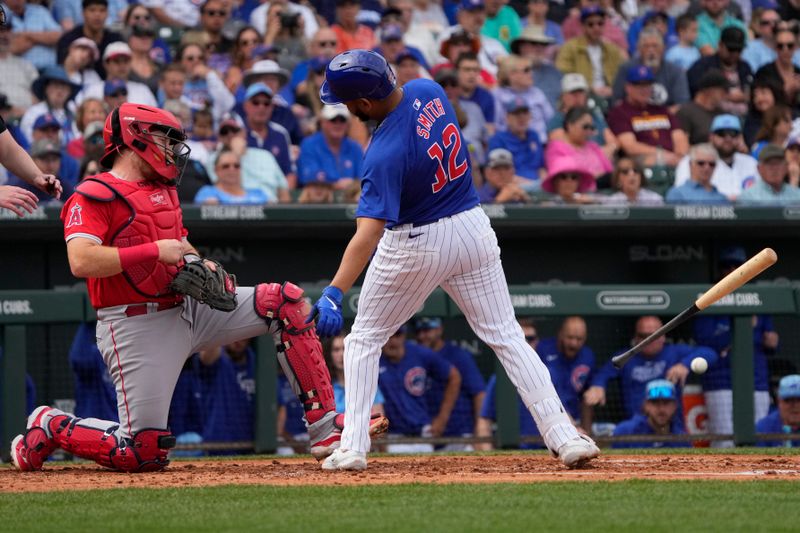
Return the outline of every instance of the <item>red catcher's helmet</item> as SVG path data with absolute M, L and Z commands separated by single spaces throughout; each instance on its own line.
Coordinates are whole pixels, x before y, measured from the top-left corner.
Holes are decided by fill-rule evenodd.
M 178 183 L 189 158 L 190 149 L 185 143 L 186 136 L 179 122 L 170 112 L 154 107 L 131 103 L 124 103 L 109 114 L 106 120 L 103 132 L 105 152 L 99 163 L 108 168 L 111 167 L 121 147 L 128 147 L 146 161 L 153 170 L 167 182 Z

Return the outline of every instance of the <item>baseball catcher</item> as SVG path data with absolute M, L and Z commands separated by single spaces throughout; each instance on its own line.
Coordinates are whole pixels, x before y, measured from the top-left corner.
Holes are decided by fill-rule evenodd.
M 74 276 L 87 279 L 90 300 L 97 313 L 96 339 L 117 391 L 119 423 L 90 418 L 86 420 L 47 406 L 40 406 L 29 416 L 26 433 L 13 439 L 11 456 L 18 470 L 40 470 L 46 457 L 57 448 L 113 469 L 131 472 L 159 470 L 168 465 L 168 453 L 176 441 L 166 424 L 173 390 L 185 361 L 193 352 L 268 333 L 275 336 L 279 361 L 304 408 L 312 455 L 320 461 L 340 445 L 343 415 L 336 413 L 331 382 L 314 325 L 304 323 L 308 310 L 301 288 L 291 283 L 263 283 L 253 287 L 236 287 L 235 280 L 220 264 L 203 258 L 188 241 L 176 189 L 190 152 L 181 126 L 171 113 L 152 107 L 127 102 L 108 115 L 104 130 L 105 151 L 101 163 L 111 170 L 83 180 L 61 210 L 69 263 Z M 389 421 L 380 417 L 372 422 L 372 434 L 385 431 Z

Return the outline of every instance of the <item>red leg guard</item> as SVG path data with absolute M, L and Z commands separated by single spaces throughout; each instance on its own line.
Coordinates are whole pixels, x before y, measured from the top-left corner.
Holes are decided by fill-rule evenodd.
M 293 389 L 304 406 L 307 424 L 312 424 L 329 412 L 335 410 L 335 401 L 329 372 L 325 362 L 320 342 L 315 332 L 313 324 L 304 323 L 309 311 L 303 297 L 302 288 L 288 282 L 281 286 L 277 283 L 256 285 L 255 307 L 256 313 L 269 322 L 278 318 L 281 324 L 280 342 L 276 347 L 278 351 L 278 358 Z
M 144 472 L 160 470 L 169 465 L 168 450 L 175 446 L 175 438 L 168 430 L 148 429 L 142 430 L 135 434 L 132 439 L 119 439 L 116 433 L 119 425 L 109 425 L 106 430 L 83 423 L 83 419 L 64 416 L 56 416 L 50 422 L 50 428 L 57 444 L 66 451 L 76 456 L 94 461 L 107 468 L 128 472 Z

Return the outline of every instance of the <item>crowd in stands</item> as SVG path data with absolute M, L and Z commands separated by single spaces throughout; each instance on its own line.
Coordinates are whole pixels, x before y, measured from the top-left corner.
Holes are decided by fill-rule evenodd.
M 354 48 L 374 49 L 392 64 L 400 85 L 422 77 L 439 82 L 457 112 L 483 203 L 656 205 L 694 203 L 711 204 L 780 205 L 800 203 L 800 61 L 798 0 L 403 0 L 42 0 L 7 0 L 3 5 L 9 23 L 0 28 L 0 112 L 16 141 L 27 149 L 43 172 L 56 174 L 64 185 L 63 202 L 80 180 L 101 170 L 102 126 L 108 112 L 125 101 L 159 106 L 176 114 L 190 137 L 191 159 L 178 190 L 183 203 L 216 204 L 322 203 L 358 201 L 361 162 L 375 124 L 362 124 L 342 106 L 323 106 L 317 96 L 328 63 L 335 54 Z M 0 184 L 29 186 L 4 168 L 0 168 Z

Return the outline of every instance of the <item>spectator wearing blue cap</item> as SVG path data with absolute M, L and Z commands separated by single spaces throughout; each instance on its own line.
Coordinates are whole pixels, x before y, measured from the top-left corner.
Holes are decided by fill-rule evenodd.
M 700 315 L 693 320 L 693 337 L 696 342 L 712 348 L 719 356 L 716 363 L 709 361 L 709 368 L 702 378 L 705 401 L 708 411 L 708 429 L 709 433 L 728 434 L 733 433 L 733 398 L 731 378 L 731 360 L 736 354 L 732 352 L 733 346 L 732 316 Z M 754 315 L 753 320 L 754 422 L 767 415 L 770 403 L 769 390 L 769 374 L 767 358 L 774 355 L 779 347 L 779 335 L 775 330 L 771 315 Z M 721 247 L 718 253 L 716 262 L 717 280 L 726 276 L 746 261 L 748 257 L 744 247 L 733 245 Z M 713 442 L 714 447 L 729 447 L 734 444 L 730 441 Z
M 464 32 L 471 36 L 478 37 L 480 46 L 477 55 L 481 68 L 494 77 L 498 72 L 498 59 L 508 54 L 505 46 L 495 38 L 481 33 L 484 24 L 486 20 L 486 8 L 484 0 L 461 0 L 458 4 L 458 10 L 456 14 L 457 24 L 446 30 L 440 37 L 440 44 L 444 44 L 454 34 Z
M 128 101 L 128 91 L 127 84 L 124 80 L 118 79 L 110 79 L 105 81 L 103 87 L 103 100 L 107 109 L 112 110 L 124 103 Z
M 664 57 L 665 45 L 664 37 L 660 30 L 649 26 L 639 34 L 635 49 L 636 55 L 621 66 L 614 80 L 613 91 L 613 100 L 618 101 L 624 98 L 624 87 L 626 80 L 626 74 L 630 68 L 645 65 L 653 71 L 654 79 L 651 102 L 655 104 L 668 106 L 673 113 L 677 112 L 678 106 L 688 101 L 690 97 L 688 83 L 683 69 L 666 61 Z
M 631 418 L 620 423 L 614 429 L 613 436 L 640 435 L 654 435 L 661 436 L 686 434 L 679 412 L 677 391 L 673 383 L 664 379 L 656 379 L 647 383 L 641 408 L 642 412 L 635 415 Z M 614 442 L 611 448 L 677 448 L 690 446 L 689 442 L 654 441 L 650 442 Z
M 297 181 L 296 170 L 290 154 L 289 147 L 291 143 L 288 131 L 282 126 L 270 120 L 273 105 L 273 92 L 265 83 L 257 82 L 247 88 L 243 105 L 245 115 L 244 119 L 247 133 L 247 146 L 264 149 L 271 153 L 277 161 L 289 184 L 290 189 L 295 188 Z
M 456 367 L 461 375 L 461 385 L 458 398 L 451 413 L 450 418 L 442 434 L 446 436 L 461 437 L 468 437 L 475 434 L 475 425 L 481 409 L 485 395 L 485 382 L 475 362 L 474 356 L 454 342 L 445 340 L 442 319 L 437 317 L 424 317 L 414 320 L 414 329 L 417 342 L 433 351 Z M 433 418 L 437 415 L 444 395 L 444 388 L 441 383 L 434 382 L 426 393 L 429 413 Z M 451 445 L 445 448 L 451 450 L 471 450 L 471 446 Z
M 6 4 L 6 17 L 12 27 L 11 52 L 30 62 L 39 70 L 56 65 L 56 44 L 61 36 L 61 28 L 52 16 L 46 7 L 23 0 L 16 0 Z
M 409 48 L 404 48 L 395 56 L 394 65 L 397 77 L 397 85 L 401 87 L 410 81 L 424 77 L 428 78 L 429 74 L 423 68 L 420 63 L 419 55 Z
M 48 140 L 54 143 L 58 146 L 63 147 L 61 140 L 62 134 L 62 125 L 52 113 L 46 113 L 35 120 L 33 130 L 31 142 L 34 143 L 41 140 Z M 79 171 L 80 165 L 77 159 L 67 154 L 65 149 L 60 155 L 59 164 L 57 171 L 53 173 L 60 178 L 64 187 L 64 192 L 62 199 L 68 197 L 79 180 Z M 48 196 L 31 186 L 26 186 L 31 190 L 42 200 L 47 200 Z
M 631 67 L 626 74 L 625 99 L 610 110 L 608 114 L 608 125 L 617 138 L 620 146 L 626 155 L 636 158 L 644 166 L 663 165 L 673 167 L 677 165 L 681 157 L 688 152 L 688 140 L 677 119 L 666 106 L 661 106 L 650 103 L 654 78 L 652 71 L 647 66 Z
M 241 101 L 248 88 L 255 83 L 262 83 L 271 89 L 273 95 L 273 104 L 269 118 L 270 121 L 282 126 L 288 131 L 292 145 L 299 145 L 304 136 L 300 123 L 288 104 L 281 95 L 281 88 L 285 86 L 289 79 L 289 72 L 272 59 L 264 59 L 254 63 L 252 67 L 244 73 L 242 86 L 237 93 L 237 100 Z M 235 111 L 240 112 L 241 108 L 237 106 Z
M 736 201 L 742 191 L 753 185 L 758 178 L 757 160 L 750 155 L 739 151 L 743 145 L 742 128 L 740 119 L 733 115 L 725 114 L 715 116 L 711 125 L 710 142 L 718 152 L 719 158 L 711 178 L 711 182 L 718 190 L 732 201 Z M 676 170 L 674 185 L 680 186 L 690 179 L 690 159 L 687 155 L 680 162 Z
M 603 38 L 603 32 L 607 22 L 606 12 L 601 8 L 594 6 L 581 9 L 581 25 L 583 29 L 582 34 L 567 41 L 558 53 L 555 65 L 563 73 L 577 73 L 582 74 L 589 84 L 595 94 L 603 98 L 610 98 L 612 94 L 612 84 L 615 77 L 626 56 L 625 52 L 618 46 Z
M 513 167 L 518 175 L 531 181 L 536 185 L 530 188 L 537 190 L 546 173 L 544 166 L 544 151 L 543 144 L 535 130 L 530 127 L 531 119 L 530 109 L 526 100 L 519 98 L 507 102 L 505 107 L 506 119 L 506 130 L 498 132 L 489 139 L 488 150 L 503 149 L 508 150 L 513 156 Z
M 690 161 L 690 179 L 679 186 L 674 185 L 670 187 L 665 196 L 666 202 L 670 204 L 686 205 L 691 204 L 714 205 L 728 205 L 733 203 L 710 182 L 719 158 L 716 150 L 710 143 L 701 143 L 691 147 L 689 155 Z
M 382 27 L 379 32 L 380 38 L 380 45 L 373 50 L 386 58 L 388 62 L 396 66 L 399 65 L 401 59 L 412 57 L 416 60 L 417 64 L 428 70 L 428 65 L 423 54 L 420 50 L 413 46 L 405 44 L 404 39 L 404 30 L 399 24 L 389 24 Z
M 780 380 L 777 393 L 777 409 L 757 422 L 756 427 L 756 433 L 780 433 L 795 434 L 800 433 L 800 374 L 786 375 Z M 765 447 L 800 447 L 800 438 L 775 441 L 759 441 L 756 446 Z
M 748 63 L 753 72 L 757 72 L 759 68 L 775 60 L 777 56 L 775 49 L 775 33 L 781 18 L 777 11 L 778 7 L 776 4 L 763 7 L 757 7 L 753 10 L 750 28 L 755 38 L 749 40 L 740 57 Z
M 107 46 L 113 42 L 122 41 L 123 37 L 119 33 L 107 29 L 106 24 L 109 17 L 109 0 L 81 0 L 81 21 L 61 35 L 57 43 L 57 62 L 63 65 L 72 43 L 80 38 L 88 38 L 97 45 L 99 55 L 93 60 L 92 65 L 101 78 L 105 79 L 106 73 L 104 66 L 100 59 Z M 117 9 L 120 4 L 116 3 Z
M 510 43 L 522 32 L 522 24 L 519 16 L 513 8 L 508 5 L 508 0 L 485 0 L 486 18 L 481 30 L 481 34 L 495 39 L 501 42 L 505 47 L 507 51 L 510 51 Z
M 302 156 L 298 161 L 298 187 L 315 182 L 324 182 L 332 184 L 335 189 L 344 190 L 360 178 L 363 158 L 363 151 L 360 145 L 348 136 L 348 131 L 351 115 L 346 106 L 342 104 L 324 106 L 319 115 L 320 130 L 302 141 L 300 148 Z

